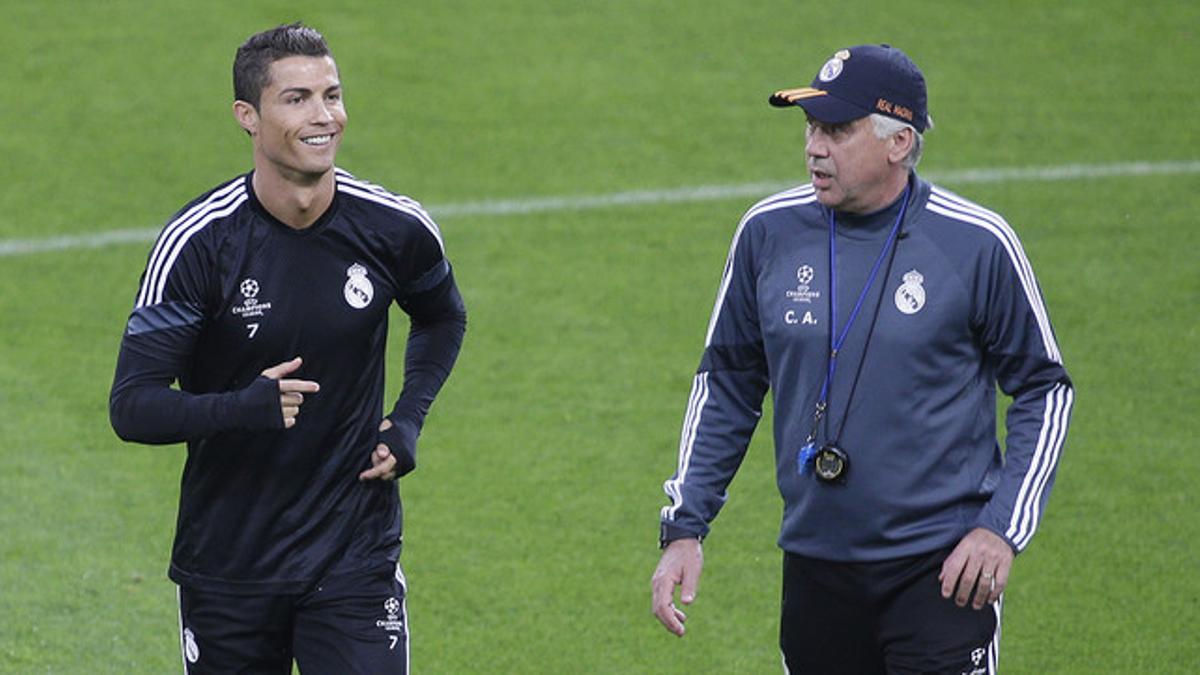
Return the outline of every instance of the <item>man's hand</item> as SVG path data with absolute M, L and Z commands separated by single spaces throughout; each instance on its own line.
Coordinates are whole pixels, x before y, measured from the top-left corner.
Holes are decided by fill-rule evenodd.
M 1013 550 L 1003 538 L 984 528 L 975 528 L 963 538 L 944 562 L 939 576 L 942 596 L 948 600 L 953 594 L 955 603 L 960 607 L 966 606 L 974 592 L 973 608 L 977 610 L 998 600 L 1006 586 L 1014 556 Z
M 694 601 L 703 564 L 703 554 L 700 540 L 696 538 L 685 538 L 672 541 L 664 550 L 652 578 L 652 608 L 654 614 L 667 630 L 678 636 L 684 636 L 685 629 L 686 614 L 676 607 L 673 600 L 675 588 L 680 586 L 680 600 L 682 604 L 689 605 Z
M 397 461 L 386 444 L 378 443 L 371 456 L 372 467 L 360 473 L 359 480 L 363 481 L 370 480 L 392 480 L 396 478 L 395 472 Z M 378 429 L 382 431 L 391 428 L 392 422 L 385 418 Z
M 265 369 L 261 374 L 270 379 L 278 381 L 279 385 L 281 409 L 285 428 L 290 428 L 295 425 L 300 407 L 304 400 L 303 393 L 314 393 L 319 391 L 319 384 L 314 381 L 295 379 L 282 379 L 295 371 L 302 365 L 302 360 L 299 356 L 290 360 Z

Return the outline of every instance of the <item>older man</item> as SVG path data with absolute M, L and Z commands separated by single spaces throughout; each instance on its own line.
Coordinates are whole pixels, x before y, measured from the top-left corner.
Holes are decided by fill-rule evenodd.
M 779 544 L 784 550 L 780 643 L 786 668 L 798 673 L 992 672 L 997 664 L 1001 601 L 1015 554 L 1027 546 L 1040 520 L 1066 435 L 1073 393 L 1036 279 L 1016 234 L 999 215 L 917 177 L 915 169 L 930 122 L 924 76 L 904 52 L 884 44 L 838 49 L 808 86 L 780 91 L 769 98 L 773 106 L 802 108 L 807 116 L 806 155 L 811 182 L 765 199 L 749 210 L 737 228 L 723 274 L 683 426 L 677 471 L 663 486 L 671 502 L 661 513 L 662 556 L 653 579 L 653 612 L 669 631 L 683 636 L 685 615 L 673 602 L 677 586 L 684 605 L 693 602 L 702 566 L 702 543 L 746 450 L 768 388 L 774 397 L 777 483 L 785 503 Z M 995 389 L 1012 396 L 1005 453 L 996 440 Z

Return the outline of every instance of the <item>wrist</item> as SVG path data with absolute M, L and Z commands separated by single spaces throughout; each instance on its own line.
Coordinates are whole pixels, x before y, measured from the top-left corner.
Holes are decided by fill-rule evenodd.
M 232 403 L 232 409 L 228 411 L 229 417 L 238 421 L 233 425 L 235 429 L 256 431 L 285 429 L 285 425 L 280 402 L 279 381 L 260 375 L 243 389 L 232 392 L 229 399 Z
M 378 431 L 378 442 L 383 443 L 393 455 L 397 462 L 395 472 L 397 477 L 405 475 L 414 470 L 416 465 L 416 443 L 420 431 L 418 426 L 405 420 L 389 416 L 388 420 L 392 421 L 392 425 L 388 429 Z

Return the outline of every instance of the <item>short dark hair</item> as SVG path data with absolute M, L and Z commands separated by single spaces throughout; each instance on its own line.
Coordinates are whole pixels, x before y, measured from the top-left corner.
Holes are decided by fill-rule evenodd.
M 262 90 L 269 84 L 269 67 L 273 62 L 291 56 L 330 56 L 331 52 L 323 36 L 314 29 L 297 22 L 279 26 L 253 35 L 238 48 L 233 67 L 233 83 L 235 100 L 246 101 L 258 109 L 260 104 Z

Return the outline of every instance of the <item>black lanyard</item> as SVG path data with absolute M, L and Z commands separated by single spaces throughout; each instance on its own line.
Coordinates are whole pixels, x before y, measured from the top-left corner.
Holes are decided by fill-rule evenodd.
M 907 184 L 901 198 L 901 207 L 887 239 L 877 258 L 850 314 L 840 332 L 836 331 L 837 323 L 836 225 L 836 214 L 831 208 L 829 214 L 830 333 L 830 348 L 827 358 L 826 376 L 814 411 L 812 428 L 803 447 L 797 452 L 797 471 L 803 476 L 809 471 L 818 451 L 815 447 L 818 428 L 827 411 L 829 392 L 836 370 L 839 353 L 861 309 L 868 291 L 874 283 L 884 259 L 889 258 L 885 277 L 889 274 L 894 258 L 896 240 L 907 209 L 910 188 Z M 852 398 L 866 355 L 866 351 L 879 311 L 879 303 L 877 303 L 862 355 L 850 391 Z M 838 437 L 844 428 L 847 415 L 843 415 Z

